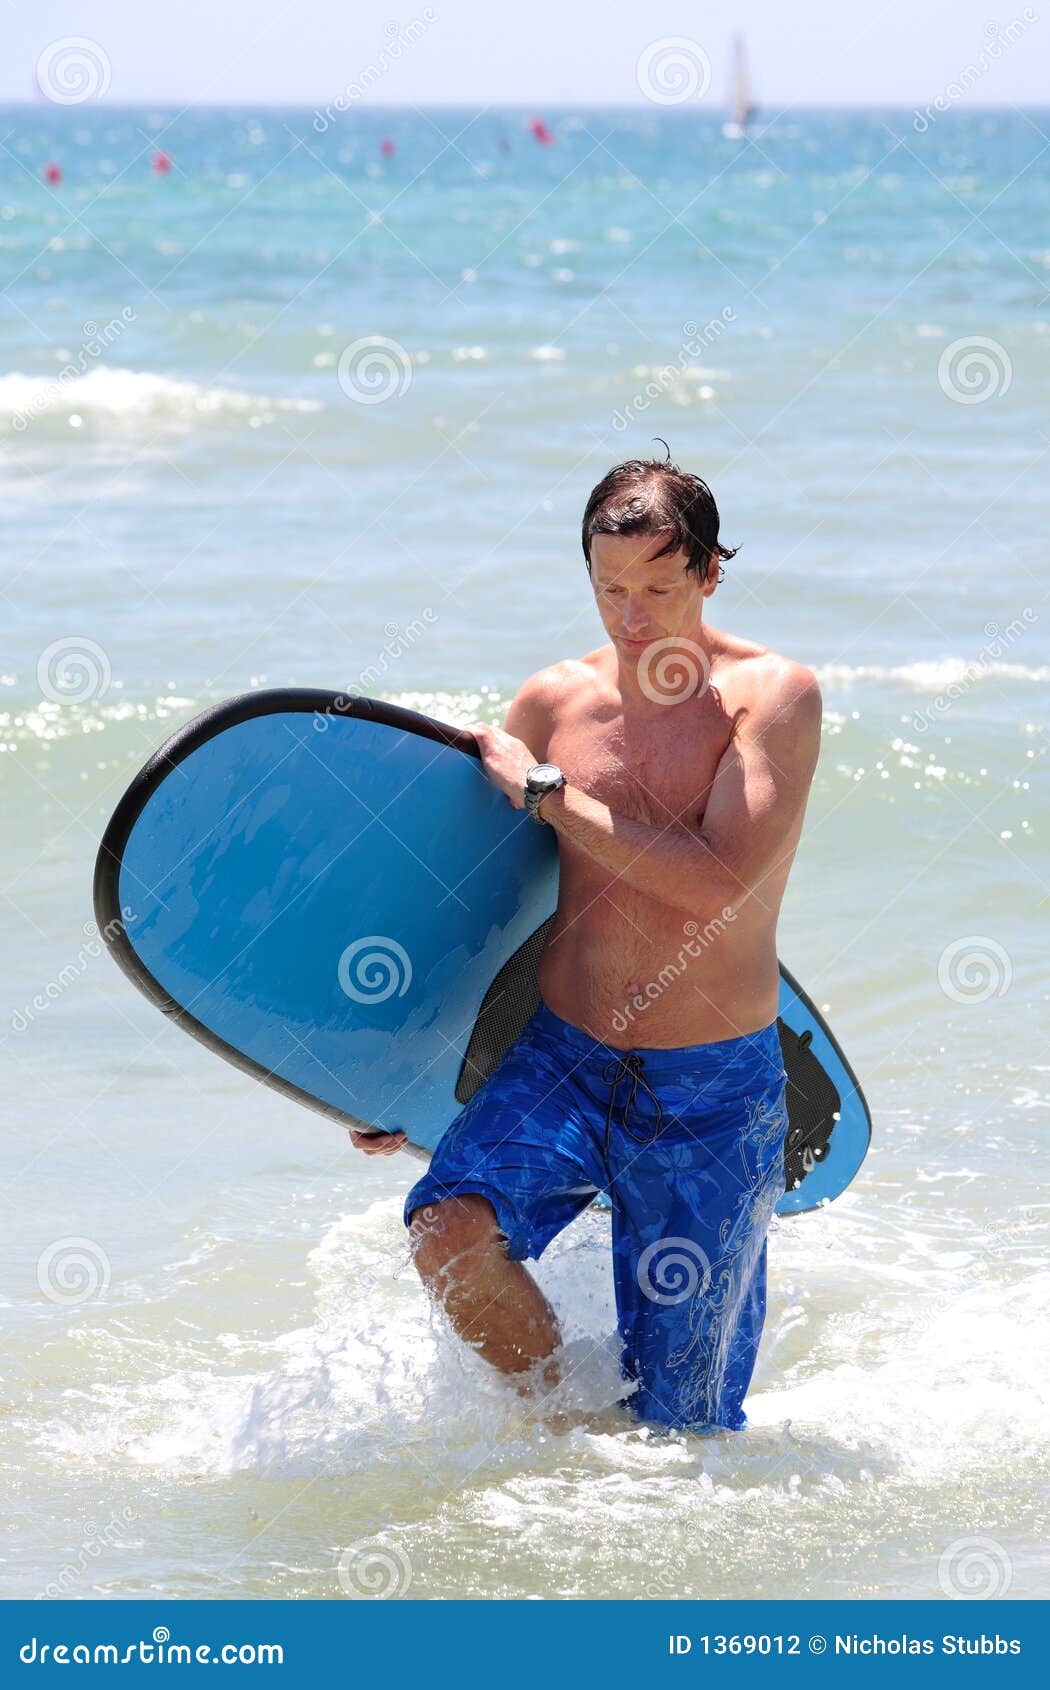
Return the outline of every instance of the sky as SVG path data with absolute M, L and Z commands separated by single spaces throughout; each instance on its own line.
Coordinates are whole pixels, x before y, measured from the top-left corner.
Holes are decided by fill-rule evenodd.
M 730 43 L 736 30 L 746 37 L 756 98 L 768 109 L 797 105 L 889 105 L 925 107 L 998 39 L 999 48 L 960 105 L 1045 105 L 1050 99 L 1050 0 L 778 0 L 685 5 L 654 0 L 396 0 L 135 0 L 0 0 L 0 102 L 33 99 L 37 61 L 54 44 L 73 36 L 101 46 L 111 73 L 103 99 L 112 104 L 329 104 L 400 35 L 413 34 L 375 81 L 368 105 L 564 106 L 646 104 L 638 73 L 639 59 L 662 43 L 682 41 L 687 64 L 711 66 L 705 105 L 725 105 L 730 81 Z M 1016 19 L 1019 38 L 1011 44 L 995 37 L 993 19 L 1002 33 Z

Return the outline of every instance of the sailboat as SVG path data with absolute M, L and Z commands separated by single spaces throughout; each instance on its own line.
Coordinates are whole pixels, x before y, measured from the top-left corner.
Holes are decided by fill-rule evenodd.
M 728 139 L 740 140 L 746 137 L 748 127 L 755 114 L 756 107 L 751 103 L 749 71 L 745 43 L 742 35 L 736 35 L 733 44 L 733 86 L 731 106 L 732 116 L 723 126 L 723 134 Z

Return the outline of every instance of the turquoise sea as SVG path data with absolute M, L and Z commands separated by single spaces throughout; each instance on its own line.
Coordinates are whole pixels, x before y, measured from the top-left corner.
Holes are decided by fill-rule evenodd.
M 555 141 L 537 145 L 522 111 L 157 111 L 55 106 L 0 111 L 0 495 L 3 505 L 0 779 L 3 798 L 2 1385 L 3 1595 L 521 1597 L 1047 1595 L 1047 1138 L 1050 1086 L 1046 975 L 1050 306 L 1050 111 L 945 112 L 923 130 L 908 111 L 768 113 L 745 142 L 725 139 L 716 114 L 657 108 L 544 112 Z M 720 1440 L 657 1437 L 629 1424 L 556 1436 L 526 1423 L 498 1385 L 434 1324 L 408 1263 L 398 1212 L 415 1163 L 359 1158 L 337 1128 L 258 1087 L 164 1023 L 102 954 L 91 924 L 90 869 L 104 820 L 133 773 L 172 730 L 215 698 L 286 682 L 371 692 L 455 721 L 497 718 L 528 671 L 600 641 L 577 535 L 587 492 L 613 462 L 649 451 L 656 435 L 716 490 L 732 561 L 710 618 L 814 666 L 825 687 L 824 748 L 781 926 L 780 955 L 829 1015 L 865 1086 L 876 1125 L 871 1157 L 851 1192 L 826 1211 L 778 1223 L 770 1242 L 771 1304 L 746 1433 Z M 561 1238 L 539 1267 L 581 1357 L 580 1402 L 598 1408 L 615 1393 L 612 1302 L 600 1215 Z

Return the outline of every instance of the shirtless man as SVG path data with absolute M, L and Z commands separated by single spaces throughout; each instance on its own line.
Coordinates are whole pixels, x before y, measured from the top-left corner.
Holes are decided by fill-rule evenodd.
M 765 1314 L 766 1230 L 784 1186 L 785 1076 L 776 1026 L 778 999 L 777 920 L 818 754 L 822 702 L 814 674 L 799 664 L 713 627 L 703 615 L 731 551 L 718 543 L 719 511 L 706 484 L 669 463 L 633 461 L 611 470 L 590 496 L 583 522 L 583 551 L 609 644 L 531 675 L 512 702 L 503 727 L 474 726 L 487 775 L 514 805 L 557 831 L 561 877 L 556 917 L 539 966 L 540 1008 L 489 1079 L 452 1124 L 406 1203 L 417 1269 L 459 1334 L 499 1370 L 556 1381 L 560 1335 L 555 1313 L 525 1267 L 603 1189 L 611 1198 L 614 1279 L 628 1404 L 645 1420 L 691 1430 L 739 1429 Z M 377 1150 L 375 1140 L 352 1134 L 359 1147 Z

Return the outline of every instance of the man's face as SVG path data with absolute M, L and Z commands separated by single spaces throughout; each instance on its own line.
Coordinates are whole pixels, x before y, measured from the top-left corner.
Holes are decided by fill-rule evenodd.
M 679 635 L 695 640 L 702 620 L 703 601 L 713 590 L 713 584 L 704 585 L 695 574 L 686 572 L 687 555 L 682 551 L 661 557 L 656 555 L 667 542 L 663 536 L 595 535 L 591 541 L 591 581 L 602 622 L 612 642 L 625 656 L 638 657 L 652 641 Z

